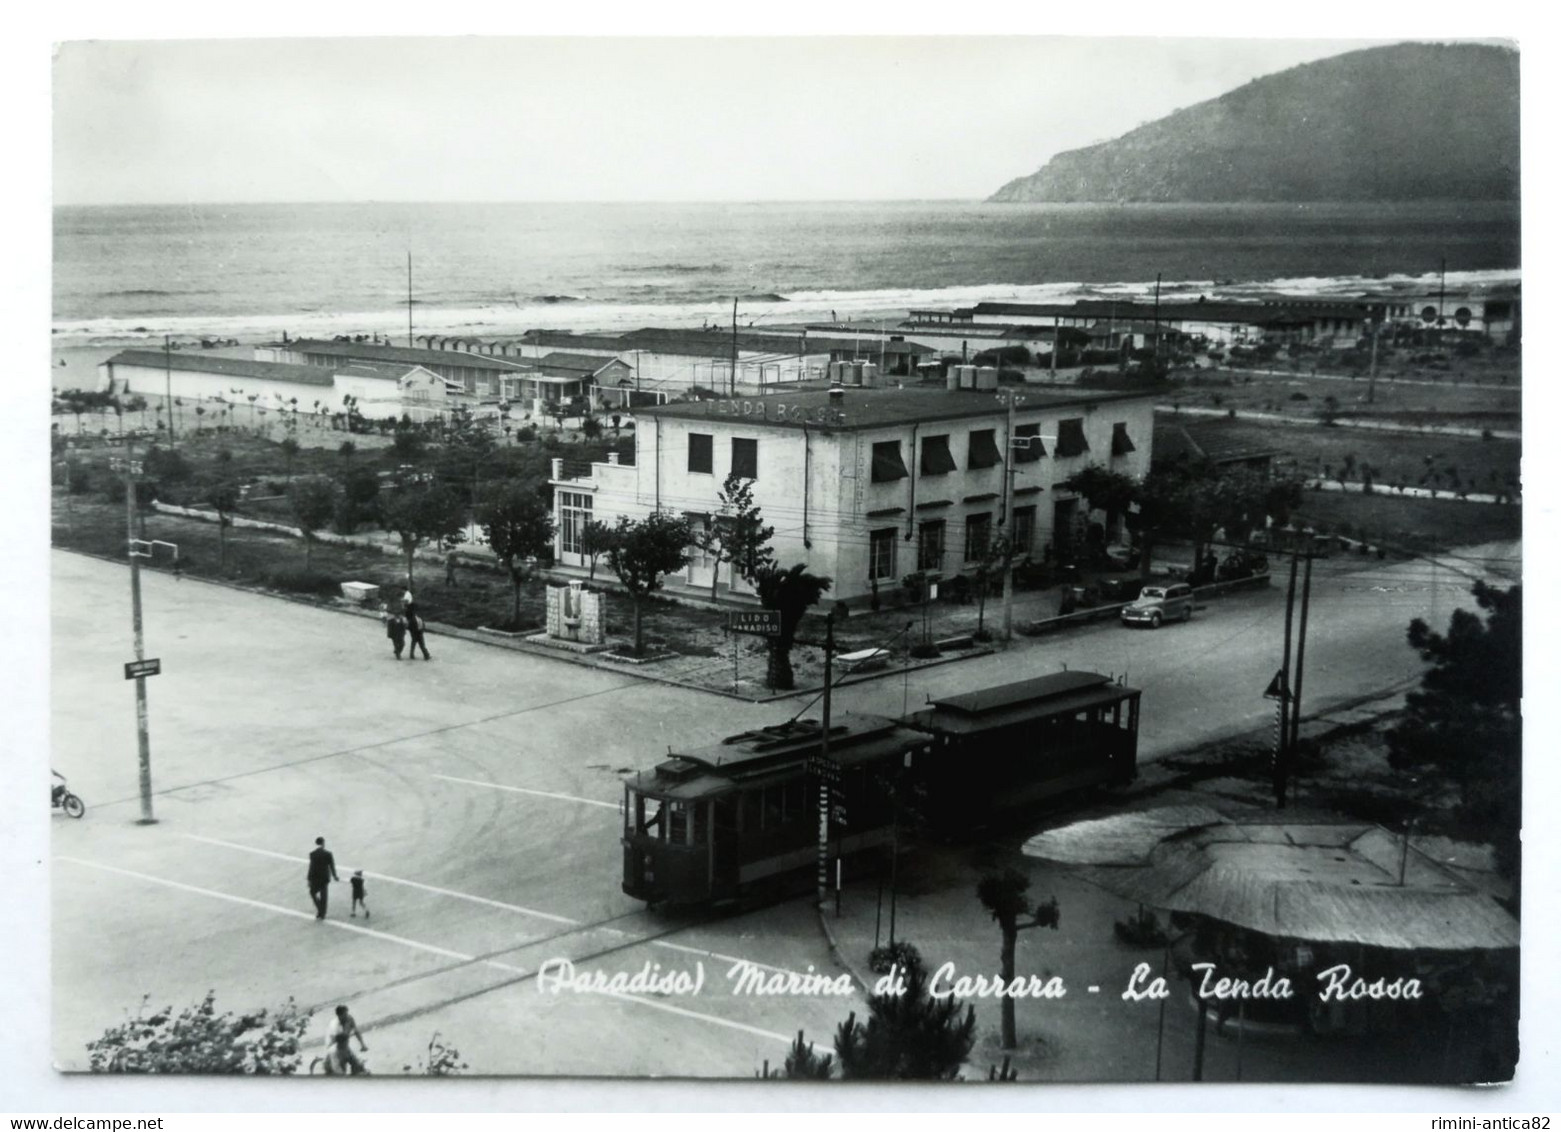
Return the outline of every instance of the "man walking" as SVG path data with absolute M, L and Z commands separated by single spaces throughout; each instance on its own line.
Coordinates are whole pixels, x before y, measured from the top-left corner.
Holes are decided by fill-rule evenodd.
M 310 895 L 317 911 L 316 920 L 323 920 L 326 914 L 328 901 L 328 884 L 339 879 L 336 872 L 333 854 L 326 850 L 324 837 L 317 837 L 314 850 L 310 852 L 307 879 Z
M 424 636 L 425 625 L 415 605 L 410 590 L 405 595 L 403 614 L 410 639 L 408 651 L 408 659 L 415 659 L 417 651 L 420 647 L 425 660 L 430 659 Z

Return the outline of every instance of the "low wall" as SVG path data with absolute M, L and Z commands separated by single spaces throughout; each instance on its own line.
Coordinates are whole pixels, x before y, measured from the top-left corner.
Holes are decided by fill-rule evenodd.
M 1069 614 L 1027 622 L 1016 630 L 1026 635 L 1038 635 L 1063 629 L 1071 626 L 1108 618 L 1115 619 L 1129 602 L 1118 602 L 1076 611 Z M 1215 598 L 1236 590 L 1266 587 L 1270 584 L 1271 575 L 1266 572 L 1244 578 L 1209 584 L 1193 588 L 1196 598 Z

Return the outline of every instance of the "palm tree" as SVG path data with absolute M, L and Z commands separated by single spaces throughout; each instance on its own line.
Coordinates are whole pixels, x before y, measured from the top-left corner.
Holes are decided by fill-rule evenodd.
M 804 563 L 798 563 L 789 568 L 765 567 L 755 574 L 755 587 L 763 607 L 778 610 L 781 616 L 780 635 L 768 638 L 769 648 L 767 679 L 770 689 L 782 691 L 796 687 L 790 656 L 798 626 L 807 609 L 817 603 L 832 584 L 832 579 L 809 574 Z

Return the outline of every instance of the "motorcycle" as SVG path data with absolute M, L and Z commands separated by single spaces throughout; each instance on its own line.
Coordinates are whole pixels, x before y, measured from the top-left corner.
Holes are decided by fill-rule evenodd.
M 62 783 L 57 783 L 51 789 L 51 809 L 61 810 L 68 816 L 78 819 L 85 814 L 85 806 L 81 799 L 73 793 Z

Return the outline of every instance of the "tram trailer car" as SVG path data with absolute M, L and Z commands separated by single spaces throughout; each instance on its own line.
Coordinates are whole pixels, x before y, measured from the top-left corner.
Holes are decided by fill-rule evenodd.
M 823 754 L 821 722 L 803 719 L 734 735 L 713 746 L 686 753 L 671 753 L 668 759 L 624 782 L 624 893 L 651 904 L 690 905 L 732 899 L 817 862 L 819 778 L 809 762 Z M 844 857 L 890 843 L 893 837 L 893 802 L 882 781 L 904 769 L 913 751 L 926 747 L 926 736 L 884 717 L 842 713 L 831 721 L 828 757 L 832 778 L 830 840 L 831 857 Z
M 1095 786 L 1120 787 L 1135 779 L 1141 690 L 1116 684 L 1110 676 L 1086 671 L 1067 671 L 937 700 L 901 721 L 931 736 L 931 744 L 917 760 L 917 779 L 928 800 L 926 816 L 932 827 L 948 834 L 968 833 L 1004 814 L 1061 794 Z

